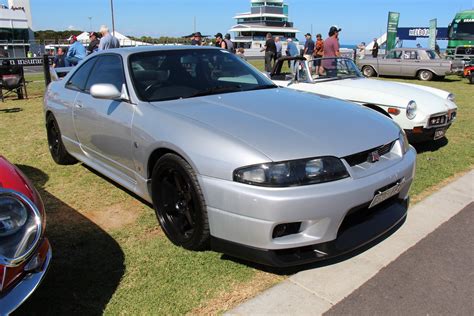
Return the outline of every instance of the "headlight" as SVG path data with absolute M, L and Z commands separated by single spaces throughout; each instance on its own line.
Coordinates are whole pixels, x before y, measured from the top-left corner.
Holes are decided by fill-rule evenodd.
M 415 101 L 410 101 L 407 107 L 406 112 L 407 118 L 411 120 L 415 118 L 417 110 L 417 105 Z
M 24 195 L 15 191 L 0 189 L 0 264 L 8 266 L 15 266 L 27 258 L 35 248 L 41 236 L 42 224 L 40 214 L 36 206 Z
M 410 147 L 405 131 L 404 133 L 404 130 L 401 130 L 399 135 L 399 139 L 402 151 L 402 153 L 404 156 L 409 149 Z
M 455 102 L 455 95 L 451 93 L 450 93 L 447 98 L 447 100 L 454 102 Z
M 333 181 L 349 177 L 349 175 L 341 160 L 335 157 L 322 157 L 320 158 L 315 158 L 273 163 L 268 163 L 240 168 L 234 171 L 234 181 L 249 184 L 260 186 L 275 187 L 282 187 L 306 185 Z

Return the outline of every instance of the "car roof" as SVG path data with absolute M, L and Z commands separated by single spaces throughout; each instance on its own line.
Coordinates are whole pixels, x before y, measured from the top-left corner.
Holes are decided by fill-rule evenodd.
M 142 46 L 122 48 L 110 49 L 98 52 L 99 53 L 94 53 L 95 57 L 101 54 L 106 54 L 110 53 L 119 54 L 123 56 L 128 56 L 132 54 L 138 53 L 158 51 L 162 51 L 185 50 L 207 50 L 211 49 L 218 50 L 222 50 L 222 48 L 211 46 L 202 46 L 180 45 L 155 45 L 153 46 Z

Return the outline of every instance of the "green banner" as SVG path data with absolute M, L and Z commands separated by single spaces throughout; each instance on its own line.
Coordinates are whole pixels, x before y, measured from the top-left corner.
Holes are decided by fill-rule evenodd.
M 432 19 L 431 21 L 430 19 L 429 37 L 429 48 L 433 50 L 435 50 L 436 42 L 437 22 L 437 19 Z
M 392 49 L 395 48 L 398 26 L 400 14 L 396 12 L 389 12 L 388 16 L 387 31 L 387 41 L 386 48 L 387 52 Z

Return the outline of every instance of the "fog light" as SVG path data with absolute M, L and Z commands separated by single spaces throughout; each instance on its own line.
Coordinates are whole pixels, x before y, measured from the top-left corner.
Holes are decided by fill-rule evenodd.
M 301 222 L 296 222 L 294 223 L 290 223 L 280 224 L 275 227 L 273 231 L 272 237 L 273 239 L 278 238 L 289 235 L 298 233 L 300 229 L 301 225 Z

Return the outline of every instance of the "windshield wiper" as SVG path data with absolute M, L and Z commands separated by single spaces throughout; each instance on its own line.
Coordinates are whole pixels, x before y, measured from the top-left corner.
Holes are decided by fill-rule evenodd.
M 242 91 L 242 86 L 240 85 L 232 85 L 230 86 L 217 86 L 213 87 L 203 90 L 197 92 L 191 95 L 182 98 L 190 98 L 194 97 L 211 95 L 215 94 Z
M 267 89 L 278 88 L 278 86 L 276 85 L 271 84 L 268 84 L 264 85 L 260 85 L 253 88 L 247 89 L 243 91 L 249 91 L 260 90 Z

